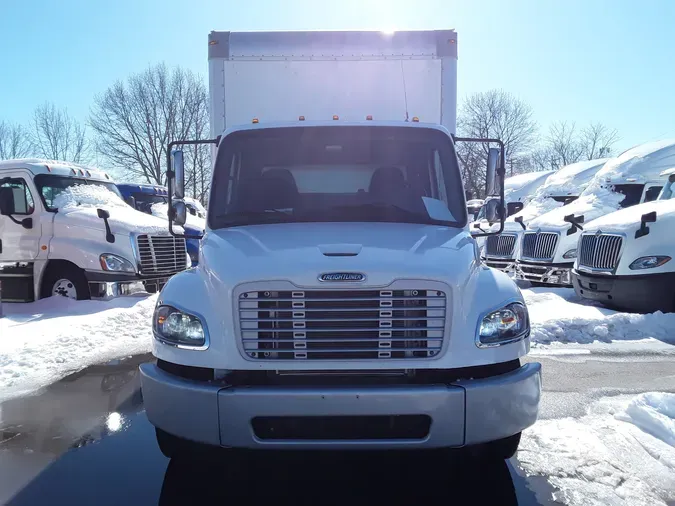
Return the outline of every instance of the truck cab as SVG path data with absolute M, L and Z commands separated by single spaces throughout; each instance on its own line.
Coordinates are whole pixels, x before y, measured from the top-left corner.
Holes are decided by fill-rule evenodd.
M 617 211 L 595 220 L 586 227 L 579 237 L 577 248 L 578 254 L 572 276 L 576 293 L 583 298 L 598 301 L 609 307 L 630 311 L 647 312 L 661 311 L 666 312 L 675 312 L 675 232 L 675 169 L 671 168 L 662 172 L 664 186 L 657 200 Z
M 605 158 L 578 162 L 565 166 L 548 176 L 540 186 L 531 194 L 524 199 L 525 203 L 524 208 L 514 214 L 509 215 L 505 221 L 503 233 L 488 238 L 484 249 L 482 257 L 487 265 L 504 271 L 512 275 L 516 274 L 516 263 L 523 233 L 530 221 L 550 211 L 567 205 L 576 200 L 595 175 L 609 159 Z M 492 230 L 496 230 L 496 225 L 492 225 Z
M 590 222 L 612 212 L 656 199 L 665 183 L 659 173 L 675 164 L 675 140 L 666 140 L 647 143 L 630 149 L 606 162 L 578 198 L 566 206 L 558 208 L 531 220 L 523 234 L 517 259 L 516 278 L 547 285 L 572 286 L 571 272 L 577 257 L 577 245 L 580 234 Z
M 167 189 L 161 186 L 146 184 L 118 183 L 117 187 L 124 200 L 131 206 L 140 211 L 167 220 L 168 202 L 168 196 Z M 190 237 L 186 238 L 186 248 L 193 267 L 198 265 L 199 241 L 204 231 L 205 210 L 197 200 L 190 199 L 186 202 L 191 218 L 182 226 Z
M 486 186 L 503 188 L 504 150 L 500 140 L 455 138 L 456 68 L 456 32 L 449 30 L 414 32 L 212 32 L 209 39 L 213 139 L 175 141 L 169 145 L 169 205 L 177 227 L 186 217 L 182 145 L 212 144 L 215 159 L 199 266 L 173 277 L 161 292 L 153 317 L 153 353 L 158 362 L 141 365 L 142 392 L 149 421 L 155 426 L 159 448 L 170 457 L 200 444 L 247 449 L 370 449 L 471 447 L 505 459 L 515 454 L 522 430 L 536 422 L 540 393 L 540 363 L 520 363 L 529 349 L 529 316 L 520 290 L 505 274 L 484 266 L 469 230 L 466 202 L 454 143 L 475 141 L 489 147 Z M 399 82 L 405 73 L 408 116 Z
M 98 169 L 66 162 L 34 159 L 0 161 L 0 280 L 2 284 L 2 302 L 27 302 L 54 295 L 61 295 L 76 299 L 116 296 L 138 290 L 157 291 L 170 276 L 186 268 L 188 260 L 184 239 L 170 236 L 165 222 L 132 209 L 125 204 L 111 177 Z

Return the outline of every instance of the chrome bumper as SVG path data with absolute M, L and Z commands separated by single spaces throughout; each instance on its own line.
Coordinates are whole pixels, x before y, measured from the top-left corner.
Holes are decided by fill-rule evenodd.
M 572 286 L 571 271 L 572 273 L 573 263 L 567 264 L 537 264 L 518 261 L 515 267 L 515 278 L 521 280 L 570 287 Z
M 489 267 L 497 269 L 507 273 L 507 274 L 514 275 L 516 274 L 516 263 L 515 259 L 494 258 L 486 257 L 482 258 L 483 263 Z
M 541 388 L 541 364 L 529 363 L 510 373 L 479 380 L 465 380 L 454 384 L 345 387 L 283 387 L 267 386 L 229 387 L 187 380 L 167 373 L 151 363 L 140 365 L 142 391 L 147 417 L 153 425 L 177 436 L 199 442 L 227 447 L 250 448 L 344 449 L 429 448 L 455 447 L 486 442 L 511 436 L 534 424 L 537 417 Z M 262 439 L 257 436 L 251 423 L 255 417 L 356 416 L 374 416 L 378 415 L 426 415 L 432 420 L 427 436 L 419 439 L 310 439 Z

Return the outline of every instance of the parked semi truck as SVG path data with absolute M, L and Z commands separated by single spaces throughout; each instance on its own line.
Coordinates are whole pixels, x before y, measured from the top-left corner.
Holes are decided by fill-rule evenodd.
M 664 184 L 661 172 L 675 165 L 675 140 L 667 140 L 648 143 L 629 149 L 606 163 L 576 200 L 568 205 L 549 212 L 531 220 L 523 234 L 517 258 L 516 278 L 552 285 L 572 286 L 571 273 L 577 254 L 578 236 L 591 221 L 612 212 L 656 199 Z
M 76 299 L 83 299 L 115 296 L 139 290 L 157 291 L 171 275 L 185 269 L 189 262 L 183 238 L 170 235 L 166 222 L 139 212 L 125 204 L 112 178 L 98 169 L 66 162 L 34 159 L 0 161 L 0 281 L 2 285 L 2 302 L 27 302 L 54 295 L 61 295 Z
M 518 255 L 522 236 L 530 221 L 552 210 L 565 206 L 576 200 L 597 173 L 609 159 L 605 158 L 593 160 L 577 162 L 561 168 L 547 177 L 542 185 L 537 188 L 534 193 L 525 198 L 526 205 L 517 213 L 508 216 L 504 225 L 504 233 L 489 237 L 484 248 L 482 257 L 487 265 L 515 275 L 516 271 L 516 259 Z M 493 225 L 493 230 L 498 225 Z
M 579 296 L 600 302 L 607 306 L 623 310 L 643 312 L 675 312 L 675 212 L 675 167 L 661 172 L 665 185 L 656 201 L 644 203 L 606 215 L 595 220 L 586 227 L 579 237 L 577 248 L 578 254 L 572 276 L 575 290 Z
M 173 226 L 185 221 L 182 144 L 211 143 L 215 157 L 206 231 L 201 243 L 199 267 L 173 277 L 162 290 L 153 317 L 153 353 L 158 361 L 141 365 L 142 389 L 147 416 L 155 426 L 160 449 L 169 456 L 201 444 L 241 448 L 335 449 L 469 447 L 506 459 L 516 451 L 522 430 L 536 422 L 540 395 L 540 363 L 521 361 L 529 349 L 529 318 L 522 294 L 508 275 L 481 265 L 477 245 L 469 231 L 465 198 L 454 143 L 478 141 L 489 145 L 487 186 L 503 188 L 504 153 L 501 141 L 455 138 L 457 34 L 451 30 L 407 32 L 212 32 L 209 37 L 209 74 L 213 140 L 170 143 L 169 195 Z M 494 222 L 504 191 L 487 212 Z
M 139 211 L 156 216 L 168 221 L 168 193 L 165 187 L 147 184 L 120 183 L 116 185 L 124 200 L 131 206 Z M 190 217 L 188 222 L 183 225 L 183 229 L 193 238 L 186 239 L 186 248 L 191 261 L 191 266 L 196 266 L 198 262 L 199 242 L 205 227 L 205 214 L 204 209 L 198 201 L 185 202 Z M 161 212 L 157 212 L 157 204 L 161 207 Z

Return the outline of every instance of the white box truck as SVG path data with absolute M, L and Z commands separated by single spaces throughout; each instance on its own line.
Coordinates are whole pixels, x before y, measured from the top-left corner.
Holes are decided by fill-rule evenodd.
M 75 299 L 106 298 L 142 290 L 157 291 L 171 275 L 189 267 L 184 238 L 170 236 L 166 221 L 137 211 L 125 203 L 111 177 L 99 169 L 66 162 L 36 159 L 0 160 L 0 281 L 2 285 L 2 302 L 28 302 L 54 295 L 61 295 Z
M 569 205 L 552 210 L 530 221 L 522 237 L 516 263 L 516 278 L 549 285 L 572 286 L 571 272 L 577 256 L 577 244 L 580 233 L 591 221 L 620 209 L 655 200 L 664 185 L 660 172 L 675 165 L 675 140 L 666 140 L 647 143 L 630 149 L 607 161 L 579 197 Z
M 580 235 L 577 248 L 578 254 L 572 276 L 575 291 L 579 296 L 600 302 L 607 306 L 623 310 L 645 312 L 675 312 L 675 212 L 675 167 L 661 172 L 665 185 L 656 201 L 644 203 L 603 216 L 588 224 Z
M 170 457 L 199 443 L 224 447 L 249 448 L 339 449 L 473 447 L 507 459 L 516 451 L 522 430 L 536 422 L 540 393 L 540 364 L 520 361 L 529 352 L 529 315 L 518 287 L 505 274 L 481 265 L 476 242 L 469 232 L 465 196 L 455 151 L 457 35 L 453 30 L 386 33 L 374 32 L 212 32 L 209 37 L 210 90 L 214 140 L 170 143 L 170 214 L 178 225 L 185 220 L 182 144 L 205 142 L 214 144 L 215 160 L 205 235 L 201 242 L 198 268 L 174 276 L 162 290 L 153 317 L 155 362 L 141 365 L 142 389 L 147 416 L 155 428 L 160 449 Z M 503 187 L 503 144 L 488 151 L 488 185 Z M 501 198 L 487 211 L 494 217 Z
M 550 211 L 564 206 L 575 201 L 608 159 L 604 158 L 588 161 L 580 161 L 561 168 L 544 179 L 544 183 L 531 194 L 522 199 L 525 204 L 523 209 L 507 217 L 502 234 L 489 237 L 482 252 L 482 257 L 487 265 L 515 275 L 516 271 L 516 260 L 519 250 L 522 235 L 530 221 Z

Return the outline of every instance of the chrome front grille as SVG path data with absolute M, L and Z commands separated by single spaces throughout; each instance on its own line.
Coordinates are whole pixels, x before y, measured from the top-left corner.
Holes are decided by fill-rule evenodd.
M 371 359 L 424 358 L 436 356 L 441 350 L 444 337 L 446 310 L 446 293 L 435 290 L 316 290 L 300 291 L 246 291 L 238 297 L 239 318 L 243 348 L 248 357 L 259 360 L 318 359 Z
M 525 232 L 522 241 L 522 258 L 537 260 L 549 261 L 553 259 L 555 253 L 559 235 L 551 232 Z
M 184 270 L 187 264 L 187 255 L 185 239 L 171 236 L 157 236 L 141 235 L 137 237 L 138 258 L 142 275 L 169 275 Z
M 487 239 L 485 253 L 487 257 L 512 258 L 514 252 L 517 236 L 509 234 L 501 234 L 497 236 L 489 236 Z
M 623 239 L 620 235 L 602 234 L 583 234 L 580 241 L 578 254 L 579 262 L 579 266 L 594 270 L 609 271 L 613 271 L 618 265 Z

